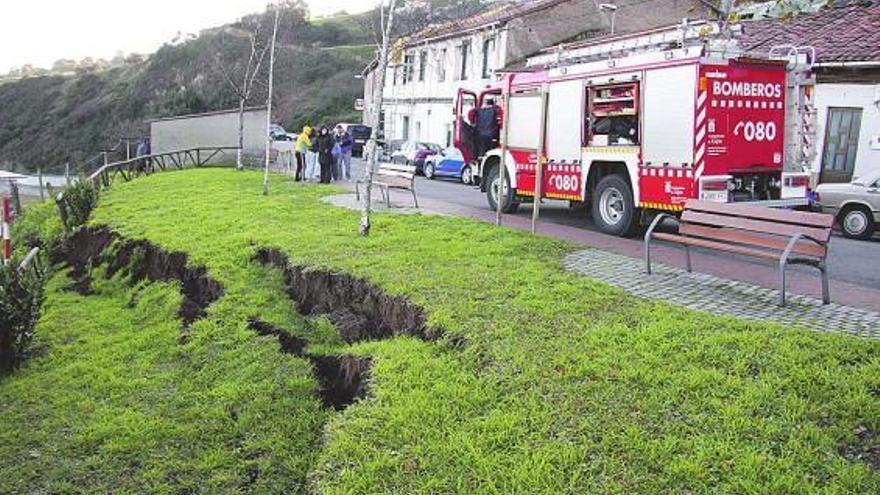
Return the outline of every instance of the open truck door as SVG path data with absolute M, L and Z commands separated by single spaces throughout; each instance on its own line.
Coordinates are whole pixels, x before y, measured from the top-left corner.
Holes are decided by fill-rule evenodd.
M 454 123 L 453 144 L 461 153 L 466 163 L 470 163 L 478 157 L 476 143 L 475 126 L 471 119 L 473 112 L 477 105 L 477 96 L 475 92 L 463 89 L 459 89 L 457 95 L 454 111 L 455 115 Z

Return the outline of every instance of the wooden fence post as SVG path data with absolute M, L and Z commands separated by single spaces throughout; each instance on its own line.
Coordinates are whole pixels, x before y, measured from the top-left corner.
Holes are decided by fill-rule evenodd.
M 39 191 L 41 201 L 45 199 L 44 192 L 44 188 L 42 174 L 42 169 L 38 167 L 37 172 L 38 170 Z

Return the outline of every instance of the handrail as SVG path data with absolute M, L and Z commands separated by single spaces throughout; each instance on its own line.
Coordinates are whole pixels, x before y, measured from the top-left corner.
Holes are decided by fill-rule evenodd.
M 36 257 L 39 252 L 39 247 L 33 247 L 28 253 L 19 265 L 18 270 L 20 273 L 27 269 L 30 264 Z
M 203 166 L 218 154 L 226 151 L 239 150 L 238 146 L 216 146 L 214 147 L 197 147 L 139 156 L 103 165 L 89 176 L 88 180 L 94 182 L 102 177 L 106 178 L 107 173 L 114 170 L 121 173 L 126 180 L 130 180 L 123 169 L 126 165 L 141 164 L 147 164 L 149 172 L 153 172 L 154 164 L 158 164 L 163 171 L 166 167 L 166 158 L 177 168 L 181 169 L 185 166 L 188 158 L 193 166 Z M 134 171 L 135 175 L 147 171 Z M 209 153 L 207 157 L 202 156 L 203 152 Z

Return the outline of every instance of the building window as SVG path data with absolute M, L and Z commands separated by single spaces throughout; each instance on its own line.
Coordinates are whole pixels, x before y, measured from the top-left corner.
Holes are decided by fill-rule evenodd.
M 453 139 L 452 140 L 453 134 L 453 124 L 447 124 L 446 129 L 446 135 L 445 146 L 447 147 L 451 147 Z
M 398 79 L 398 71 L 396 67 L 393 67 L 389 70 L 391 70 L 392 78 L 391 76 L 392 81 L 392 85 L 397 85 Z
M 471 46 L 469 41 L 465 42 L 459 47 L 460 53 L 459 60 L 460 58 L 459 76 L 459 80 L 466 80 L 468 75 L 468 71 L 469 55 L 471 50 Z
M 410 120 L 409 116 L 403 116 L 402 119 L 402 138 L 405 142 L 409 140 L 409 130 Z
M 494 58 L 495 50 L 495 38 L 489 38 L 483 41 L 482 64 L 482 78 L 487 79 L 491 77 L 494 70 L 494 65 L 492 59 Z
M 428 51 L 422 50 L 419 55 L 419 60 L 418 81 L 424 81 L 428 55 Z
M 402 80 L 403 84 L 406 84 L 413 81 L 414 55 L 410 53 L 405 55 L 404 59 L 403 70 L 403 76 Z
M 829 107 L 827 117 L 822 161 L 820 177 L 820 182 L 850 182 L 854 174 L 855 161 L 858 150 L 860 127 L 862 116 L 862 108 L 852 107 Z
M 439 50 L 439 57 L 437 63 L 438 81 L 443 83 L 446 79 L 446 73 L 447 51 L 446 47 Z

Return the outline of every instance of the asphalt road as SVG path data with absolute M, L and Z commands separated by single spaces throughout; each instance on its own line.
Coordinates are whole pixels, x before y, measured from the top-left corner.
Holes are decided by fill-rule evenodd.
M 828 261 L 830 278 L 865 287 L 880 288 L 880 233 L 871 240 L 865 241 L 848 239 L 840 235 L 835 235 L 831 241 Z M 429 180 L 418 176 L 416 188 L 420 197 L 425 197 L 474 208 L 489 209 L 485 194 L 473 187 L 464 185 L 456 181 L 444 179 Z M 540 218 L 544 221 L 582 228 L 593 231 L 597 230 L 591 221 L 589 211 L 582 207 L 570 208 L 567 201 L 546 200 L 541 205 Z M 532 214 L 531 205 L 523 204 L 516 215 L 529 218 Z M 354 159 L 353 170 L 362 171 L 364 166 L 362 161 Z M 753 263 L 762 263 L 747 257 L 737 257 L 746 262 Z M 719 258 L 731 256 L 726 254 L 718 254 Z M 794 268 L 806 270 L 805 266 Z

